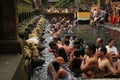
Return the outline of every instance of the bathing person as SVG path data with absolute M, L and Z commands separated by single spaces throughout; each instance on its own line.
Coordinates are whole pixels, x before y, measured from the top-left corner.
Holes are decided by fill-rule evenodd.
M 74 46 L 74 43 L 76 39 L 76 36 L 72 35 L 74 36 L 71 36 L 70 41 L 69 39 L 70 43 L 69 46 L 72 47 Z
M 112 64 L 110 62 L 106 55 L 107 54 L 107 50 L 105 46 L 103 46 L 99 48 L 96 53 L 97 53 L 99 66 L 100 73 L 99 73 L 101 76 L 102 77 L 108 78 L 113 77 L 115 77 L 116 73 L 114 68 Z
M 86 47 L 82 38 L 78 38 L 77 40 L 78 40 L 80 47 L 81 52 L 82 54 L 80 55 L 84 56 L 85 54 L 85 47 Z
M 70 56 L 71 52 L 72 54 L 73 49 L 72 45 L 71 47 L 69 46 L 70 42 L 69 40 L 65 40 L 64 43 L 63 49 L 64 48 L 66 53 L 69 58 Z
M 96 49 L 96 47 L 94 43 L 89 43 L 86 45 L 85 54 L 85 55 L 82 61 L 81 68 L 82 73 L 82 77 L 83 79 L 92 78 L 98 78 L 99 72 L 99 66 L 97 56 L 95 55 Z
M 118 51 L 116 47 L 114 46 L 115 44 L 115 40 L 113 39 L 109 39 L 108 41 L 108 45 L 106 45 L 107 51 L 107 53 L 114 55 L 118 55 Z
M 68 58 L 64 48 L 58 48 L 57 51 L 58 55 L 54 60 L 58 62 L 62 68 L 63 67 L 65 69 L 69 68 L 68 67 Z
M 118 54 L 118 52 L 117 47 L 113 46 L 115 45 L 115 40 L 113 39 L 109 39 L 108 42 L 107 46 L 106 44 L 107 52 L 107 56 L 112 64 L 113 64 L 113 60 Z
M 58 56 L 57 49 L 64 46 L 57 44 L 53 41 L 52 40 L 49 44 L 50 49 L 49 52 L 53 52 L 54 56 L 57 57 Z
M 117 57 L 118 58 L 114 66 L 116 70 L 117 75 L 120 79 L 120 51 Z
M 81 53 L 82 55 L 81 51 L 82 52 L 81 50 L 77 49 L 74 51 L 74 57 L 70 60 L 69 69 L 74 73 L 74 77 L 75 75 L 76 77 L 80 75 L 81 73 L 81 69 L 80 68 L 82 60 Z
M 51 80 L 72 80 L 70 75 L 64 68 L 60 67 L 60 64 L 58 62 L 54 61 L 52 61 L 48 66 L 48 75 L 50 76 Z
M 96 46 L 97 50 L 100 46 L 103 46 L 103 39 L 99 37 L 100 38 L 97 38 L 96 42 Z

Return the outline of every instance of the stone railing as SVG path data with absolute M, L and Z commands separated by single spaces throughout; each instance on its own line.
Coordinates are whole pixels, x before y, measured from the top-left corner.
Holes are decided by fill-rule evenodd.
M 44 41 L 44 39 L 42 37 L 43 33 L 44 35 L 44 30 L 43 26 L 45 22 L 45 21 L 44 17 L 40 16 L 33 20 L 33 22 L 29 24 L 25 24 L 28 25 L 23 29 L 24 28 L 19 28 L 24 30 L 21 30 L 20 34 L 19 34 L 22 39 L 23 39 L 24 43 L 24 48 L 25 60 L 25 64 L 26 70 L 28 73 L 29 79 L 32 73 L 33 68 L 41 66 L 45 61 L 44 60 L 42 57 L 42 54 L 40 52 L 45 49 L 45 47 L 41 45 L 42 41 Z

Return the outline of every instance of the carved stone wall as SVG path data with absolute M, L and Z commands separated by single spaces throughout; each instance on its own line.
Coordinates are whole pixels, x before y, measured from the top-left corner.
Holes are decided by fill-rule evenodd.
M 16 4 L 16 0 L 10 0 L 12 1 L 6 0 L 0 0 L 0 54 L 5 53 L 12 53 L 10 54 L 15 53 L 21 53 L 22 49 L 21 44 L 18 39 L 18 20 L 16 12 L 18 11 L 16 11 L 17 9 Z

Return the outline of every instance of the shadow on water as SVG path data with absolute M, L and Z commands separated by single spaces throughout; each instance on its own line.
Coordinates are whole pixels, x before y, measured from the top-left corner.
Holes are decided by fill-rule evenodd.
M 76 36 L 79 37 L 84 38 L 82 39 L 86 42 L 84 43 L 90 42 L 94 42 L 94 44 L 96 40 L 99 36 L 100 37 L 104 39 L 104 44 L 106 45 L 108 40 L 111 38 L 116 40 L 115 46 L 117 47 L 120 52 L 120 32 L 119 32 L 115 30 L 110 29 L 103 26 L 91 27 L 89 26 L 91 25 L 78 25 L 76 29 L 77 31 L 77 32 Z

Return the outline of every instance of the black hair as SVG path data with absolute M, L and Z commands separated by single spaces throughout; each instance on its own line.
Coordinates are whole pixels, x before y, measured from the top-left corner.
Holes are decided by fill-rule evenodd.
M 72 69 L 80 69 L 80 67 L 82 60 L 75 58 L 74 58 L 72 62 L 73 64 L 72 65 Z
M 59 40 L 58 37 L 53 37 L 53 41 L 56 42 Z
M 57 32 L 59 30 L 55 28 L 54 27 L 54 31 Z
M 84 43 L 83 39 L 82 38 L 78 38 L 78 41 Z
M 79 44 L 75 44 L 74 47 L 76 49 L 80 49 L 80 45 Z
M 74 45 L 80 44 L 79 40 L 75 40 Z
M 108 42 L 109 43 L 113 41 L 115 39 L 109 39 Z
M 96 47 L 94 43 L 87 43 L 87 45 L 89 48 L 89 50 L 92 50 L 95 55 L 96 49 Z
M 100 51 L 104 52 L 105 56 L 107 54 L 107 50 L 105 46 L 101 46 L 100 49 Z
M 53 41 L 52 40 L 49 44 L 50 47 L 53 47 L 58 45 Z
M 69 40 L 66 40 L 65 39 L 64 44 L 69 45 L 70 43 L 70 41 Z
M 74 56 L 76 57 L 80 57 L 80 54 L 82 54 L 80 49 L 76 49 L 74 52 Z
M 66 63 L 68 60 L 67 55 L 64 48 L 58 48 L 58 55 L 62 57 Z
M 52 64 L 56 72 L 60 69 L 60 64 L 56 61 L 52 61 Z
M 77 37 L 74 35 L 71 37 L 75 39 Z

